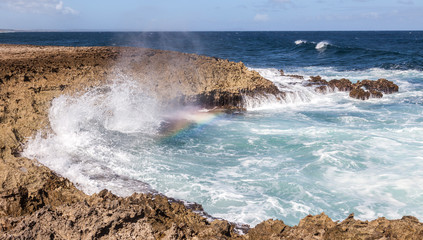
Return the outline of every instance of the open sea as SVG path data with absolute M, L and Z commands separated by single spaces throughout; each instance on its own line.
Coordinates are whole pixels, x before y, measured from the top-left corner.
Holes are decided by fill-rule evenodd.
M 24 153 L 26 157 L 34 158 L 74 182 L 81 189 L 90 194 L 106 188 L 119 195 L 126 196 L 136 191 L 156 191 L 172 197 L 202 204 L 206 212 L 213 216 L 239 223 L 254 225 L 269 218 L 280 219 L 290 225 L 296 225 L 305 215 L 324 212 L 335 220 L 345 219 L 352 212 L 357 219 L 369 220 L 382 216 L 393 219 L 412 214 L 423 221 L 423 32 L 412 31 L 376 32 L 150 32 L 139 33 L 119 32 L 35 32 L 0 33 L 0 43 L 75 46 L 134 46 L 162 49 L 213 56 L 243 63 L 280 87 L 290 92 L 282 103 L 268 99 L 244 99 L 248 111 L 242 114 L 220 114 L 181 109 L 172 113 L 161 111 L 160 104 L 132 79 L 118 75 L 109 92 L 94 90 L 78 97 L 60 96 L 53 101 L 49 114 L 52 132 L 43 138 L 41 132 L 30 140 Z M 399 84 L 399 92 L 376 99 L 365 101 L 350 98 L 346 92 L 317 93 L 297 79 L 279 75 L 278 69 L 283 69 L 285 73 L 309 76 L 321 75 L 326 80 L 347 78 L 352 81 L 385 78 Z M 188 119 L 194 122 L 171 134 L 160 133 L 161 124 L 171 117 Z

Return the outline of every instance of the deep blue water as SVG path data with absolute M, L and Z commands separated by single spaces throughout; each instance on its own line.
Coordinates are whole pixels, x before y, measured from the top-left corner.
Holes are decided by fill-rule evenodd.
M 252 67 L 270 67 L 281 68 L 315 66 L 335 67 L 339 70 L 356 70 L 376 67 L 386 69 L 423 69 L 423 31 L 403 31 L 387 32 L 383 31 L 361 32 L 347 31 L 349 32 L 138 32 L 49 32 L 45 33 L 39 32 L 21 32 L 0 34 L 0 43 L 72 46 L 134 46 L 161 49 L 200 54 L 228 59 L 234 61 L 241 61 Z M 329 42 L 326 51 L 315 51 L 316 44 L 320 42 Z M 305 44 L 296 45 L 295 40 L 306 40 Z
M 309 214 L 318 214 L 323 211 L 335 220 L 343 219 L 353 212 L 358 219 L 373 219 L 379 216 L 398 218 L 404 215 L 412 215 L 423 219 L 423 32 L 224 32 L 110 33 L 0 33 L 0 43 L 77 46 L 137 46 L 202 54 L 242 62 L 289 93 L 283 101 L 271 98 L 244 98 L 248 111 L 240 115 L 219 115 L 179 108 L 176 112 L 163 112 L 156 100 L 138 83 L 124 76 L 116 76 L 108 91 L 92 91 L 78 97 L 62 96 L 53 101 L 49 115 L 52 133 L 39 134 L 30 141 L 23 155 L 33 157 L 72 181 L 89 194 L 107 188 L 120 195 L 127 195 L 135 191 L 146 191 L 136 180 L 148 183 L 153 188 L 169 196 L 200 203 L 208 213 L 234 221 L 253 225 L 269 218 L 278 218 L 291 225 L 298 224 L 299 220 Z M 298 79 L 280 75 L 281 68 L 287 73 L 308 76 L 319 75 L 326 79 L 347 78 L 352 81 L 385 78 L 399 84 L 399 92 L 382 98 L 363 101 L 350 98 L 346 92 L 318 93 Z M 185 119 L 196 123 L 174 135 L 164 136 L 158 131 L 165 118 Z

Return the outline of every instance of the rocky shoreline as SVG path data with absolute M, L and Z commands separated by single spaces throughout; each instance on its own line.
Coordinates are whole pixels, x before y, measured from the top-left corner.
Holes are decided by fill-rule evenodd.
M 327 215 L 306 216 L 297 226 L 291 227 L 278 220 L 268 220 L 251 229 L 246 229 L 247 234 L 241 235 L 235 229 L 235 225 L 224 220 L 208 220 L 195 212 L 202 210 L 201 206 L 195 204 L 188 208 L 181 202 L 159 195 L 137 193 L 125 198 L 116 196 L 106 190 L 90 196 L 83 193 L 70 182 L 34 160 L 25 158 L 20 154 L 26 141 L 39 130 L 49 127 L 48 112 L 52 99 L 63 94 L 76 95 L 110 82 L 119 73 L 139 82 L 144 87 L 158 96 L 164 105 L 181 104 L 194 104 L 209 108 L 215 107 L 232 110 L 243 110 L 242 99 L 244 95 L 257 96 L 270 94 L 282 99 L 285 95 L 272 83 L 253 71 L 249 71 L 242 63 L 236 63 L 221 59 L 167 51 L 137 48 L 111 47 L 71 47 L 0 45 L 0 239 L 47 239 L 125 239 L 129 238 L 152 239 L 359 239 L 423 239 L 423 226 L 415 217 L 404 217 L 399 220 L 389 220 L 382 218 L 368 222 L 353 219 L 353 215 L 341 222 L 334 222 Z M 331 88 L 330 81 L 325 83 L 322 79 L 309 82 L 313 86 L 317 84 Z M 374 85 L 363 81 L 358 89 Z

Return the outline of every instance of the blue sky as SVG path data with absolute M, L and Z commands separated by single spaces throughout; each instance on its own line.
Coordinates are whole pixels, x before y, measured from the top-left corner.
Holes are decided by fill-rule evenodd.
M 118 1 L 82 0 L 0 0 L 0 29 L 41 30 L 85 30 L 160 31 L 224 31 L 275 30 L 279 31 L 304 30 L 423 30 L 423 0 L 216 0 L 212 1 L 198 0 L 194 1 L 182 0 L 122 0 Z

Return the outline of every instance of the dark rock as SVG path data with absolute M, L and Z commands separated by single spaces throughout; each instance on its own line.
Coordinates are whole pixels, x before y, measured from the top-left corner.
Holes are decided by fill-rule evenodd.
M 316 87 L 315 90 L 316 92 L 324 94 L 328 92 L 328 86 L 326 85 L 321 85 L 323 86 Z
M 369 80 L 357 81 L 357 83 L 353 84 L 353 88 L 350 93 L 350 97 L 354 97 L 353 98 L 365 100 L 371 98 L 369 97 L 377 98 L 381 98 L 383 97 L 383 93 L 388 94 L 395 93 L 393 92 L 398 92 L 398 86 L 391 81 L 389 81 L 385 79 L 379 79 L 376 81 Z
M 382 92 L 386 94 L 391 94 L 395 92 L 398 92 L 399 88 L 398 85 L 395 84 L 391 81 L 381 78 L 376 81 L 368 80 L 358 81 L 356 84 L 357 88 L 358 86 L 366 88 L 366 90 L 374 90 Z
M 325 80 L 320 77 L 322 76 L 310 76 L 310 80 L 307 82 L 310 83 L 306 86 L 310 86 L 318 84 L 321 85 L 328 85 L 328 82 Z
M 383 93 L 379 91 L 373 90 L 368 91 L 370 92 L 372 98 L 381 98 L 383 97 Z
M 328 82 L 328 84 L 332 89 L 336 88 L 340 91 L 351 91 L 352 87 L 352 84 L 350 80 L 343 78 L 341 79 L 334 79 Z
M 355 88 L 351 90 L 349 94 L 350 97 L 363 100 L 366 100 L 370 98 L 370 92 L 368 91 L 363 90 L 365 89 L 359 88 Z
M 383 93 L 390 94 L 398 91 L 398 86 L 391 81 L 384 79 L 380 79 L 376 81 L 368 80 L 359 81 L 353 84 L 350 80 L 344 78 L 340 79 L 334 79 L 328 82 L 319 76 L 311 76 L 309 81 L 307 81 L 306 86 L 314 86 L 319 85 L 315 89 L 316 92 L 322 93 L 326 93 L 330 90 L 349 91 L 349 96 L 357 99 L 366 100 L 370 98 L 383 98 Z

